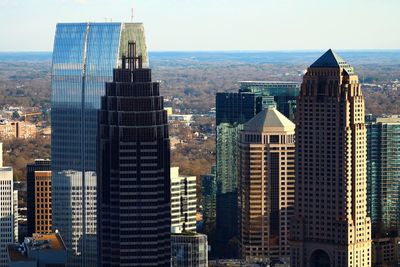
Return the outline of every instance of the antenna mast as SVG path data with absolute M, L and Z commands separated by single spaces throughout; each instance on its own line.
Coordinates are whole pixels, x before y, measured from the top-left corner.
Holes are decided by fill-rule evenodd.
M 133 22 L 134 13 L 132 12 L 134 12 L 132 7 L 131 9 L 131 22 Z

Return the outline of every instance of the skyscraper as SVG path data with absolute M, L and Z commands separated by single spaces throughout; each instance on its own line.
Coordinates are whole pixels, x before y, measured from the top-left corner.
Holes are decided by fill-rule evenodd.
M 239 81 L 240 88 L 239 92 L 250 92 L 254 93 L 262 98 L 262 102 L 263 108 L 275 107 L 283 114 L 288 118 L 293 121 L 296 108 L 296 98 L 299 94 L 300 90 L 300 83 L 296 82 L 276 81 Z
M 51 161 L 49 160 L 36 159 L 33 164 L 28 164 L 26 168 L 27 172 L 27 236 L 31 236 L 35 233 L 39 233 L 43 234 L 52 232 L 52 224 L 51 189 Z
M 202 196 L 201 201 L 202 199 L 202 209 L 203 221 L 205 225 L 215 224 L 216 208 L 216 195 L 217 191 L 216 174 L 216 167 L 214 164 L 211 169 L 211 173 L 206 175 L 201 175 Z
M 400 117 L 387 117 L 385 118 L 378 118 L 374 121 L 367 124 L 367 161 L 368 199 L 369 213 L 372 223 L 372 229 L 373 237 L 395 237 L 400 235 Z
M 101 98 L 100 122 L 98 140 L 97 180 L 98 184 L 98 222 L 97 226 L 98 240 L 99 266 L 170 266 L 171 256 L 171 241 L 170 237 L 171 223 L 170 190 L 170 147 L 168 133 L 167 113 L 163 108 L 163 97 L 159 95 L 159 83 L 151 81 L 151 70 L 142 66 L 142 56 L 136 56 L 135 43 L 129 42 L 129 56 L 122 59 L 122 68 L 115 69 L 113 75 L 113 81 L 106 83 L 106 95 Z M 127 59 L 128 68 L 124 65 Z
M 297 267 L 310 266 L 314 267 L 335 266 L 362 267 L 371 266 L 371 226 L 367 211 L 366 153 L 366 129 L 364 121 L 364 100 L 358 79 L 351 66 L 331 50 L 330 49 L 309 67 L 304 76 L 300 94 L 297 100 L 296 121 L 296 176 L 295 209 L 292 231 L 291 266 Z
M 1 142 L 0 145 L 0 267 L 8 267 L 7 250 L 7 244 L 13 244 L 16 239 L 15 235 L 16 235 L 15 219 L 16 215 L 15 204 L 15 196 L 16 198 L 15 190 L 13 188 L 13 171 L 12 167 L 7 167 L 3 166 L 3 147 Z
M 216 176 L 217 184 L 216 207 L 216 227 L 218 239 L 221 247 L 226 247 L 227 242 L 237 234 L 237 180 L 236 159 L 238 134 L 242 126 L 242 124 L 250 119 L 259 112 L 262 108 L 261 98 L 256 97 L 255 93 L 249 93 L 217 93 L 216 98 L 216 122 L 217 126 L 216 147 Z M 230 249 L 218 253 L 225 257 L 234 256 L 235 252 Z
M 54 43 L 52 71 L 52 142 L 53 208 L 53 229 L 58 229 L 65 242 L 68 252 L 68 266 L 96 266 L 96 173 L 96 137 L 98 125 L 97 113 L 100 106 L 100 99 L 104 92 L 104 83 L 112 80 L 113 68 L 118 67 L 120 55 L 127 52 L 127 40 L 135 40 L 143 58 L 143 64 L 147 65 L 147 55 L 143 25 L 139 23 L 61 23 L 57 25 Z
M 171 167 L 171 226 L 172 232 L 178 233 L 184 231 L 196 231 L 196 204 L 197 200 L 196 189 L 196 176 L 184 176 L 179 174 L 179 167 Z
M 294 174 L 295 124 L 274 108 L 268 108 L 259 113 L 249 121 L 245 123 L 240 135 L 238 146 L 238 161 L 239 179 L 238 183 L 239 217 L 239 241 L 241 258 L 249 262 L 269 262 L 273 260 L 287 260 L 290 255 L 288 239 L 290 222 L 293 214 L 295 173 Z

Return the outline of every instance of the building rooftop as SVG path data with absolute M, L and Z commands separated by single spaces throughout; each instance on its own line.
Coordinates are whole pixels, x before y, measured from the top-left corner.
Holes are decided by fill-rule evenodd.
M 342 58 L 331 49 L 327 51 L 310 66 L 310 68 L 344 68 L 348 74 L 353 74 L 353 68 Z
M 254 117 L 246 123 L 244 125 L 244 130 L 252 132 L 262 132 L 267 131 L 272 132 L 295 131 L 295 124 L 287 118 L 275 108 L 271 107 L 273 108 L 264 109 L 264 110 L 260 112 Z
M 7 248 L 10 261 L 14 262 L 19 261 L 36 261 L 36 259 L 30 257 L 30 252 L 37 251 L 51 250 L 56 251 L 67 251 L 63 241 L 61 237 L 58 233 L 53 234 L 35 234 L 31 237 L 25 238 L 25 239 L 23 244 L 18 244 L 8 245 Z

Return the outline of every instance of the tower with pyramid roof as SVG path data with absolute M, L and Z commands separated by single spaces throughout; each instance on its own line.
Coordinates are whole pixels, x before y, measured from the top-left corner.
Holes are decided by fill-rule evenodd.
M 336 266 L 359 267 L 371 266 L 371 223 L 367 215 L 366 166 L 366 129 L 364 121 L 364 100 L 358 78 L 353 69 L 348 63 L 330 49 L 310 66 L 303 78 L 300 94 L 297 100 L 296 121 L 296 176 L 295 209 L 293 223 L 291 229 L 291 267 L 332 267 Z
M 274 108 L 267 108 L 245 123 L 241 132 L 238 147 L 238 162 L 239 236 L 239 241 L 241 257 L 248 262 L 268 262 L 272 260 L 289 260 L 290 250 L 288 240 L 290 222 L 293 214 L 295 173 L 294 172 L 294 152 L 295 146 L 294 142 L 295 124 Z

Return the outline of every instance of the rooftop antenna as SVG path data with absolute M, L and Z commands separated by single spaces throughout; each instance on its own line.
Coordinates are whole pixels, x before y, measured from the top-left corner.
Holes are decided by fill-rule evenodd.
M 132 12 L 134 12 L 132 7 L 131 9 L 131 22 L 133 22 L 134 13 Z

